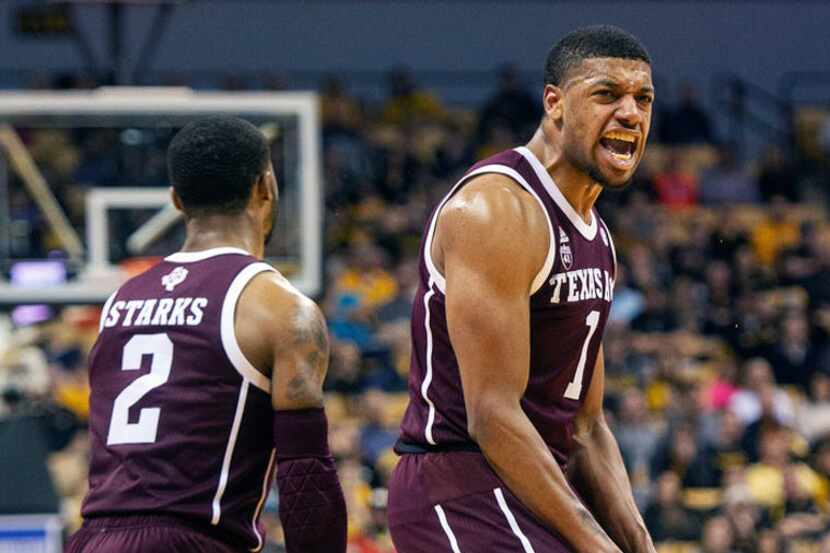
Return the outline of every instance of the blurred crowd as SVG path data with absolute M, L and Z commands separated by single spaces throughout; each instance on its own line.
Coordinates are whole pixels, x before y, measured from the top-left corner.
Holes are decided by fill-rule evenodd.
M 607 377 L 606 412 L 618 439 L 641 511 L 661 553 L 830 552 L 830 226 L 827 219 L 830 154 L 830 128 L 825 117 L 803 127 L 793 144 L 773 144 L 752 157 L 723 139 L 690 85 L 681 84 L 674 102 L 658 104 L 647 154 L 631 186 L 622 193 L 603 193 L 598 208 L 614 235 L 621 264 L 604 344 Z M 526 142 L 541 118 L 539 94 L 526 88 L 513 67 L 505 67 L 491 97 L 479 108 L 446 106 L 402 68 L 389 73 L 387 100 L 369 104 L 349 94 L 345 83 L 332 77 L 321 88 L 326 219 L 324 308 L 332 337 L 331 364 L 326 386 L 332 449 L 338 460 L 350 514 L 350 553 L 393 553 L 385 521 L 386 481 L 397 460 L 391 449 L 406 402 L 406 381 L 410 355 L 409 311 L 418 276 L 418 247 L 427 213 L 473 161 Z M 86 355 L 96 335 L 97 309 L 71 306 L 35 326 L 0 325 L 0 392 L 0 450 L 1 474 L 32 473 L 0 484 L 0 512 L 61 510 L 71 531 L 79 523 L 78 507 L 85 490 L 87 447 Z M 30 147 L 48 148 L 50 183 L 78 226 L 83 222 L 82 185 L 114 170 L 103 143 L 92 134 L 80 145 L 66 138 L 45 145 L 29 134 Z M 20 226 L 20 256 L 46 254 L 54 244 L 23 191 L 12 191 L 12 217 Z M 270 541 L 266 551 L 281 551 L 275 496 L 265 506 Z M 149 185 L 164 185 L 163 150 L 144 164 Z M 38 482 L 38 494 L 25 482 Z

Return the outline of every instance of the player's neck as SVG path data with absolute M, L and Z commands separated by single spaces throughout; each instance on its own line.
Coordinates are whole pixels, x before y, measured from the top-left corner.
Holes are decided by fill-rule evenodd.
M 560 144 L 550 141 L 540 126 L 526 146 L 538 159 L 550 175 L 556 185 L 570 204 L 586 223 L 590 224 L 592 220 L 592 209 L 597 200 L 602 189 L 592 178 L 566 160 Z
M 243 217 L 232 217 L 216 215 L 206 215 L 188 219 L 186 223 L 186 239 L 180 251 L 187 252 L 202 251 L 222 247 L 235 247 L 246 251 L 255 257 L 262 258 L 264 254 L 264 246 L 262 239 L 253 227 L 250 221 Z

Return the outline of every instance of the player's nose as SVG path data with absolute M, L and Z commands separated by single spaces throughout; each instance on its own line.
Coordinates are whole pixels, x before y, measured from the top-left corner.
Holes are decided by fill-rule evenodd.
M 642 115 L 635 99 L 632 95 L 625 95 L 619 102 L 615 115 L 619 122 L 625 126 L 631 128 L 635 127 L 642 121 Z

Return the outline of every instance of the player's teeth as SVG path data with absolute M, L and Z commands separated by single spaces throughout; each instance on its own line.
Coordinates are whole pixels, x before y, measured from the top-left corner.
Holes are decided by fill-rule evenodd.
M 620 140 L 633 143 L 635 140 L 635 138 L 629 135 L 618 133 L 612 132 L 607 135 L 607 137 L 613 139 Z
M 632 155 L 631 153 L 621 154 L 613 152 L 611 152 L 611 155 L 615 158 L 619 160 L 627 161 L 627 160 L 631 159 Z

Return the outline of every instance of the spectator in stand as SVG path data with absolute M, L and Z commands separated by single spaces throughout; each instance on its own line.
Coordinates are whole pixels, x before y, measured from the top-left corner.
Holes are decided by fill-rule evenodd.
M 713 260 L 706 264 L 704 274 L 708 303 L 704 316 L 703 331 L 708 334 L 725 336 L 734 331 L 733 323 L 735 294 L 732 269 L 727 261 Z
M 397 293 L 386 303 L 378 310 L 377 315 L 378 320 L 384 322 L 394 323 L 403 321 L 408 324 L 411 312 L 413 299 L 417 290 L 418 282 L 418 263 L 413 260 L 406 260 L 398 265 L 394 272 L 394 276 L 397 283 Z
M 460 167 L 466 167 L 473 163 L 471 155 L 474 145 L 468 142 L 466 131 L 467 124 L 465 116 L 457 115 L 450 119 L 442 139 L 441 143 L 436 152 L 434 161 L 432 165 L 432 175 L 448 183 L 453 181 L 456 173 Z M 418 228 L 418 233 L 423 229 Z M 481 141 L 476 139 L 476 143 Z
M 755 251 L 761 262 L 771 267 L 781 251 L 797 244 L 799 240 L 799 225 L 788 216 L 788 205 L 783 197 L 777 196 L 771 202 L 767 217 L 752 230 L 752 243 Z
M 777 338 L 778 327 L 777 323 L 780 315 L 778 307 L 768 294 L 749 292 L 740 297 L 736 305 L 737 317 L 736 339 L 731 344 L 742 358 L 754 358 L 760 356 Z
M 824 513 L 830 513 L 830 433 L 828 433 L 814 443 L 811 451 L 810 462 L 811 466 L 818 476 L 818 487 L 816 495 L 816 499 L 817 503 Z
M 694 425 L 685 422 L 678 425 L 674 430 L 667 433 L 662 442 L 658 447 L 652 460 L 651 468 L 652 474 L 661 474 L 667 471 L 675 472 L 681 480 L 684 488 L 693 487 L 711 488 L 718 485 L 718 476 L 710 459 L 705 458 L 701 450 Z
M 78 421 L 71 412 L 56 405 L 50 397 L 50 383 L 44 355 L 37 347 L 31 346 L 7 349 L 0 344 L 0 445 L 0 504 L 0 514 L 60 513 L 61 502 L 54 482 L 48 470 L 47 462 L 51 454 L 64 448 L 70 443 L 79 426 Z
M 781 148 L 775 145 L 770 145 L 765 149 L 760 161 L 758 180 L 759 191 L 763 200 L 769 202 L 775 197 L 780 196 L 791 202 L 798 201 L 797 174 L 785 156 Z
M 627 277 L 633 287 L 641 291 L 646 291 L 652 288 L 662 289 L 661 283 L 657 280 L 662 276 L 655 258 L 655 252 L 649 249 L 645 243 L 638 242 L 630 245 L 624 262 L 628 270 Z
M 698 539 L 700 535 L 700 522 L 695 512 L 683 506 L 681 499 L 681 490 L 680 480 L 676 473 L 668 471 L 661 474 L 657 480 L 654 500 L 647 507 L 644 514 L 644 520 L 655 544 L 668 541 L 693 541 Z
M 507 120 L 499 119 L 493 121 L 488 127 L 481 144 L 477 149 L 475 153 L 477 159 L 483 159 L 510 148 L 516 143 L 516 138 L 510 124 Z
M 776 421 L 782 424 L 790 424 L 794 422 L 795 416 L 795 410 L 792 401 L 785 391 L 777 388 L 770 365 L 765 359 L 759 357 L 748 360 L 743 366 L 743 386 L 731 399 L 730 408 L 745 425 L 752 424 L 761 418 L 762 412 L 762 396 L 766 395 L 771 397 L 772 415 Z
M 731 553 L 735 551 L 733 547 L 734 541 L 734 533 L 727 519 L 721 516 L 717 516 L 707 520 L 703 527 L 700 553 Z
M 373 489 L 368 500 L 369 516 L 361 534 L 352 538 L 349 544 L 349 553 L 396 553 L 388 530 L 386 511 L 388 491 L 384 488 Z
M 335 75 L 328 75 L 324 80 L 321 89 L 320 107 L 321 111 L 321 119 L 324 137 L 329 139 L 338 136 L 355 137 L 359 132 L 362 121 L 362 110 L 360 104 L 347 93 L 343 81 Z
M 676 313 L 670 309 L 665 292 L 659 288 L 648 288 L 645 292 L 645 307 L 643 311 L 631 321 L 631 329 L 642 332 L 669 332 L 675 330 L 677 327 Z
M 382 118 L 385 123 L 395 125 L 409 125 L 426 122 L 441 122 L 446 116 L 446 110 L 435 95 L 418 87 L 410 70 L 405 67 L 397 67 L 389 72 L 387 78 L 388 96 L 382 110 Z
M 830 373 L 826 368 L 815 372 L 810 380 L 810 391 L 798 406 L 798 419 L 797 427 L 801 435 L 808 441 L 812 443 L 826 435 L 830 435 Z
M 706 248 L 706 252 L 709 256 L 720 260 L 729 262 L 733 259 L 740 248 L 749 244 L 749 237 L 747 231 L 737 218 L 733 217 L 730 210 L 721 210 L 715 214 L 717 221 L 712 230 L 709 238 L 709 242 Z
M 354 342 L 332 339 L 330 345 L 331 353 L 330 366 L 325 385 L 325 391 L 351 396 L 358 395 L 364 388 L 364 376 L 362 372 L 362 361 L 360 349 Z
M 664 112 L 660 120 L 660 125 L 658 131 L 661 141 L 667 144 L 710 144 L 715 142 L 712 126 L 708 115 L 699 102 L 697 91 L 690 82 L 682 82 L 679 87 L 679 101 L 674 108 Z
M 387 253 L 365 238 L 361 238 L 359 242 L 352 247 L 344 264 L 336 269 L 333 285 L 330 289 L 326 303 L 331 312 L 329 318 L 329 324 L 332 335 L 340 340 L 352 340 L 363 350 L 371 349 L 375 343 L 371 324 L 374 316 L 378 309 L 395 298 L 399 286 L 387 268 L 389 264 Z
M 539 101 L 527 89 L 522 82 L 519 67 L 514 64 L 507 64 L 499 70 L 498 88 L 493 96 L 487 99 L 480 113 L 479 124 L 477 134 L 479 141 L 483 141 L 490 133 L 492 126 L 507 124 L 519 142 L 525 142 L 530 138 L 532 131 L 538 124 L 541 114 Z
M 830 336 L 830 231 L 826 230 L 815 232 L 814 244 L 810 246 L 816 258 L 816 264 L 814 272 L 801 280 L 800 285 L 806 290 L 809 304 L 810 318 L 816 322 L 816 329 L 825 340 Z
M 773 272 L 773 268 L 767 266 L 760 262 L 758 256 L 752 247 L 748 244 L 739 247 L 735 252 L 733 261 L 735 277 L 735 285 L 739 294 L 746 295 L 756 292 L 769 290 L 775 287 L 777 282 L 777 275 Z
M 653 184 L 658 202 L 670 209 L 683 209 L 696 205 L 698 200 L 698 187 L 697 178 L 682 167 L 682 156 L 677 152 L 669 152 L 664 169 L 653 176 Z
M 760 393 L 761 414 L 759 418 L 751 424 L 747 425 L 742 438 L 742 443 L 743 449 L 751 462 L 757 462 L 760 458 L 760 442 L 762 434 L 767 430 L 774 429 L 784 426 L 789 429 L 793 426 L 790 424 L 782 425 L 775 413 L 775 388 L 771 386 L 765 386 Z
M 702 204 L 710 206 L 726 204 L 757 203 L 760 198 L 756 181 L 740 162 L 734 145 L 725 145 L 720 149 L 718 163 L 701 176 L 699 199 Z
M 426 169 L 415 154 L 414 149 L 414 136 L 410 133 L 400 134 L 397 130 L 393 130 L 388 138 L 375 149 L 372 158 L 374 182 L 375 189 L 384 203 L 404 204 L 417 190 Z M 356 203 L 366 199 L 365 195 L 363 198 L 356 198 Z
M 339 137 L 326 141 L 323 153 L 323 168 L 326 187 L 325 195 L 326 205 L 332 208 L 353 202 L 363 196 L 373 192 L 369 180 L 360 175 L 362 165 L 361 158 L 354 146 L 353 142 L 346 138 Z
M 369 389 L 363 395 L 361 401 L 363 412 L 361 418 L 363 423 L 360 432 L 360 448 L 362 461 L 369 467 L 374 467 L 385 453 L 391 449 L 397 438 L 397 428 L 390 426 L 386 412 L 387 398 L 382 392 L 376 389 Z
M 641 504 L 643 497 L 647 494 L 650 483 L 649 464 L 659 442 L 659 435 L 655 423 L 649 419 L 643 394 L 636 388 L 630 388 L 624 394 L 621 400 L 620 412 L 615 430 L 616 437 L 630 476 L 635 497 Z
M 641 314 L 645 306 L 645 300 L 643 294 L 637 289 L 631 286 L 627 277 L 628 271 L 624 263 L 620 263 L 617 268 L 617 271 L 614 290 L 614 300 L 612 304 L 609 319 L 610 323 L 620 323 L 627 325 L 634 319 Z
M 821 349 L 811 340 L 809 323 L 804 312 L 793 310 L 785 315 L 780 324 L 780 338 L 767 349 L 765 356 L 772 366 L 775 379 L 780 385 L 791 385 L 799 387 L 802 394 L 807 392 L 812 374 L 818 367 L 821 355 Z
M 820 481 L 818 476 L 807 464 L 791 462 L 790 455 L 791 432 L 784 427 L 770 425 L 762 431 L 759 442 L 760 456 L 759 462 L 749 466 L 746 471 L 746 482 L 754 501 L 768 508 L 781 510 L 786 508 L 787 494 L 786 483 L 788 478 L 792 479 L 790 491 L 792 497 L 792 486 L 797 486 L 813 500 L 819 491 Z
M 734 543 L 734 549 L 743 553 L 755 553 L 760 545 L 760 536 L 758 531 L 769 526 L 770 522 L 766 513 L 754 502 L 750 493 L 746 486 L 742 484 L 735 484 L 726 489 L 723 494 L 723 505 L 722 514 L 728 520 L 733 531 Z
M 730 426 L 731 422 L 726 420 L 728 417 L 737 419 L 737 424 L 742 428 L 742 424 L 735 414 L 728 409 L 731 399 L 738 390 L 736 383 L 737 381 L 738 369 L 736 364 L 733 359 L 727 358 L 713 367 L 715 373 L 709 382 L 706 391 L 706 407 L 722 413 L 723 420 L 723 425 Z
M 799 225 L 799 238 L 797 243 L 783 250 L 778 256 L 775 263 L 775 269 L 779 277 L 779 284 L 784 287 L 789 286 L 796 286 L 814 274 L 819 269 L 818 258 L 818 252 L 814 249 L 820 240 L 818 236 L 820 229 L 813 221 L 802 221 Z
M 388 261 L 386 252 L 370 242 L 355 245 L 349 258 L 349 262 L 334 284 L 340 294 L 356 296 L 360 308 L 375 309 L 394 299 L 398 291 L 398 284 L 388 269 Z
M 830 519 L 820 512 L 815 500 L 801 480 L 798 466 L 792 464 L 784 471 L 784 487 L 785 503 L 776 527 L 784 538 L 791 539 L 817 537 L 820 531 L 827 528 Z
M 780 534 L 774 530 L 770 529 L 761 530 L 758 535 L 756 553 L 784 553 L 783 543 Z M 744 550 L 748 553 L 750 553 L 754 550 Z
M 723 481 L 723 475 L 733 468 L 746 465 L 748 458 L 742 447 L 741 440 L 744 430 L 743 426 L 739 418 L 730 409 L 725 409 L 719 415 L 717 429 L 717 434 L 712 441 L 706 446 L 704 457 L 710 460 L 714 466 L 716 474 L 716 479 L 719 484 Z

